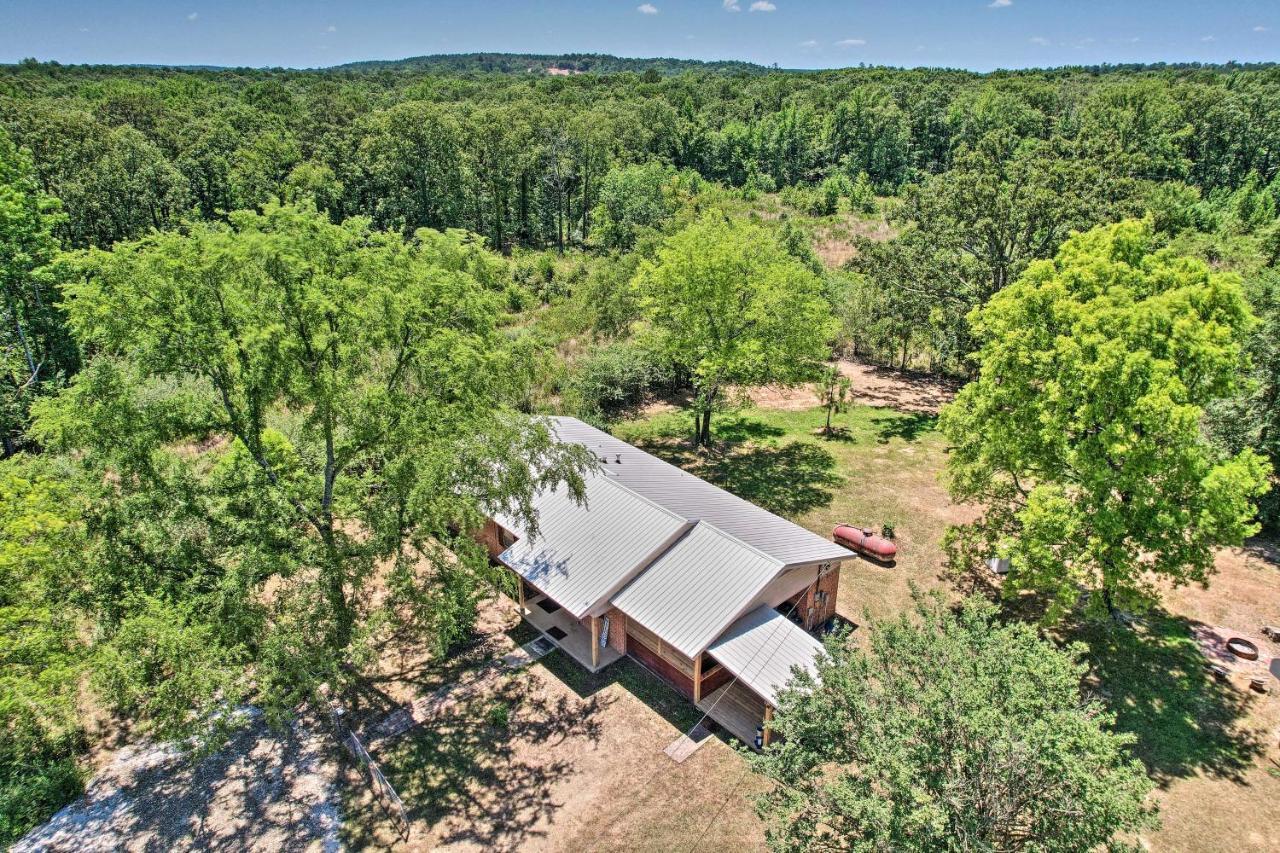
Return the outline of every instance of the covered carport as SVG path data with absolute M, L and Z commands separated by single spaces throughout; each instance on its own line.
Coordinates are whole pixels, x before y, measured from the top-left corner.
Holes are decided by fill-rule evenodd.
M 764 742 L 768 743 L 770 736 L 768 724 L 779 693 L 792 678 L 796 668 L 817 676 L 816 658 L 826 652 L 818 640 L 771 607 L 761 606 L 738 619 L 707 649 L 707 653 L 733 674 L 732 680 L 701 698 L 697 706 L 726 729 L 745 743 L 753 746 L 757 726 L 764 725 Z

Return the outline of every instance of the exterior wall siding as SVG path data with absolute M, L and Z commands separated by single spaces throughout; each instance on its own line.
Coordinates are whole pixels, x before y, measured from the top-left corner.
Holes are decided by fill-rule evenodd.
M 628 654 L 647 668 L 666 681 L 688 699 L 693 699 L 693 685 L 692 678 L 679 670 L 675 665 L 641 642 L 634 642 L 636 636 L 632 635 L 628 644 L 629 650 Z
M 497 560 L 499 554 L 506 550 L 506 546 L 502 544 L 501 537 L 503 530 L 493 519 L 487 519 L 481 529 L 476 533 L 475 537 L 486 549 L 491 560 Z

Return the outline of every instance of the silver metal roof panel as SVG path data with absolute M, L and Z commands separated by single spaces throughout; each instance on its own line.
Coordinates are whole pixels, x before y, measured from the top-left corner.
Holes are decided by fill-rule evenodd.
M 751 611 L 737 621 L 706 650 L 743 683 L 776 708 L 778 692 L 793 678 L 793 668 L 797 667 L 817 676 L 816 657 L 826 653 L 820 642 L 771 607 L 763 606 Z
M 798 525 L 734 495 L 577 419 L 569 417 L 551 417 L 552 426 L 559 440 L 580 444 L 593 451 L 601 459 L 600 470 L 633 491 L 687 519 L 708 521 L 729 535 L 788 565 L 843 560 L 852 556 L 852 552 Z
M 611 600 L 614 606 L 687 656 L 692 658 L 705 649 L 729 626 L 760 590 L 784 569 L 783 563 L 745 544 L 706 521 L 700 521 Z
M 593 473 L 585 478 L 585 503 L 577 503 L 564 487 L 539 493 L 534 500 L 538 515 L 537 537 L 522 536 L 498 558 L 579 619 L 605 600 L 667 548 L 690 525 L 682 517 L 633 492 L 608 477 Z M 515 526 L 510 518 L 497 521 L 510 529 Z

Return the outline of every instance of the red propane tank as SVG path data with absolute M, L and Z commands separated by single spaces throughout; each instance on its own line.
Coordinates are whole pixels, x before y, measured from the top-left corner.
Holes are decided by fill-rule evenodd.
M 839 525 L 833 529 L 833 537 L 835 542 L 878 561 L 887 562 L 893 560 L 896 554 L 896 545 L 884 537 L 877 535 L 869 528 L 861 528 L 849 525 Z

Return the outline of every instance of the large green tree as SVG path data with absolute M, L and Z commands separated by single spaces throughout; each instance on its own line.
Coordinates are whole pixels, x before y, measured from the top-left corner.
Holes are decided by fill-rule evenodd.
M 76 761 L 84 741 L 76 716 L 76 697 L 84 654 L 77 611 L 71 606 L 75 585 L 75 568 L 83 556 L 76 495 L 36 457 L 23 455 L 0 462 L 0 733 L 0 845 L 8 845 L 81 791 L 81 773 Z
M 494 326 L 505 268 L 468 235 L 420 230 L 414 238 L 372 231 L 362 218 L 335 225 L 313 208 L 267 205 L 263 213 L 233 212 L 228 225 L 199 225 L 88 253 L 64 291 L 71 325 L 94 359 L 65 393 L 40 408 L 38 432 L 47 442 L 80 451 L 81 465 L 102 471 L 92 527 L 104 565 L 98 585 L 129 650 L 164 637 L 157 650 L 208 647 L 207 624 L 229 652 L 217 663 L 248 659 L 271 671 L 257 682 L 280 687 L 286 704 L 352 654 L 351 645 L 377 605 L 369 593 L 370 576 L 386 570 L 387 600 L 443 653 L 470 630 L 478 582 L 486 578 L 487 561 L 466 534 L 498 507 L 529 515 L 534 490 L 555 482 L 579 483 L 577 457 L 553 441 L 546 426 L 507 409 L 523 375 Z M 112 669 L 113 691 L 138 706 L 137 682 L 164 678 L 183 657 L 136 672 L 125 653 Z M 194 692 L 217 693 L 214 679 L 189 684 Z
M 60 247 L 53 233 L 61 219 L 58 201 L 39 190 L 30 156 L 18 148 L 0 129 L 0 294 L 3 325 L 0 329 L 0 435 L 4 457 L 12 454 L 23 441 L 31 401 L 48 389 L 58 387 L 77 366 L 79 356 L 67 333 L 49 267 Z
M 761 226 L 729 220 L 722 212 L 710 213 L 665 241 L 654 260 L 643 263 L 633 282 L 641 293 L 659 345 L 671 362 L 687 370 L 694 384 L 695 440 L 704 447 L 710 444 L 712 412 L 724 404 L 732 386 L 763 383 L 796 384 L 814 378 L 837 326 L 822 295 L 822 283 L 810 268 L 787 252 L 773 233 Z
M 771 726 L 782 737 L 750 760 L 753 768 L 776 784 L 758 800 L 760 814 L 770 821 L 767 843 L 776 851 L 1075 851 L 1100 849 L 1124 834 L 1155 823 L 1145 798 L 1153 786 L 1127 748 L 1135 738 L 1112 731 L 1114 720 L 1097 701 L 1082 697 L 1082 645 L 1062 650 L 1023 623 L 999 624 L 993 604 L 970 598 L 957 611 L 925 598 L 917 602 L 917 614 L 874 626 L 869 649 L 835 639 L 817 665 L 817 677 L 799 671 L 781 695 Z
M 1198 261 L 1154 250 L 1150 223 L 1130 221 L 1070 237 L 1051 261 L 1040 261 L 968 318 L 980 345 L 975 357 L 979 374 L 943 412 L 940 425 L 953 446 L 946 470 L 953 500 L 982 503 L 986 514 L 975 525 L 952 532 L 953 557 L 962 564 L 996 553 L 1013 560 L 1005 590 L 1034 589 L 1047 597 L 1049 619 L 1062 615 L 1084 590 L 1109 608 L 1138 606 L 1157 597 L 1157 580 L 1207 583 L 1216 546 L 1236 544 L 1255 530 L 1253 500 L 1266 486 L 1267 463 L 1251 450 L 1222 457 L 1201 433 L 1205 405 L 1232 392 L 1242 371 L 1242 347 L 1252 319 L 1236 276 L 1214 272 Z

